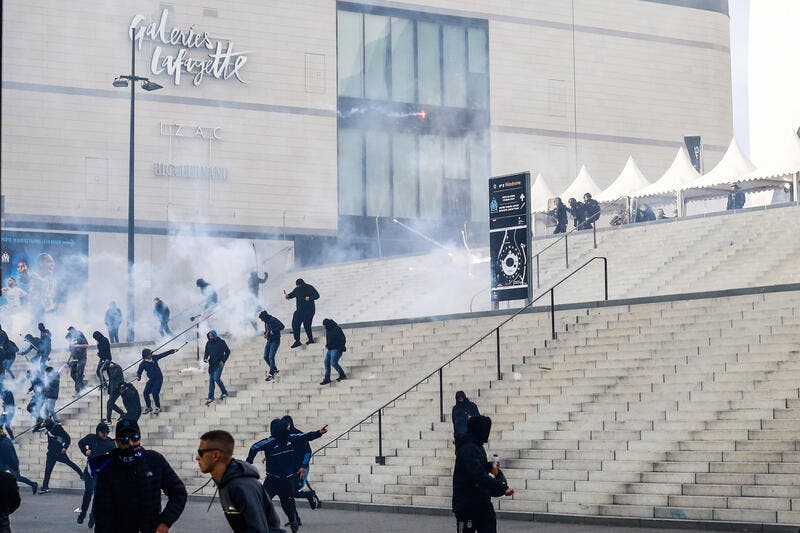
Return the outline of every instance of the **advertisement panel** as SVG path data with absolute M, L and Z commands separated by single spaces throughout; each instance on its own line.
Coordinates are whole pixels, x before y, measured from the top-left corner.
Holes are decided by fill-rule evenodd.
M 0 242 L 0 280 L 2 284 L 2 295 L 0 299 L 0 311 L 4 317 L 26 314 L 36 319 L 42 319 L 45 315 L 56 312 L 67 305 L 74 310 L 86 310 L 86 287 L 88 279 L 88 235 L 81 234 L 32 232 L 3 230 Z
M 511 300 L 527 300 L 532 298 L 529 263 L 531 246 L 530 217 L 530 172 L 525 172 L 511 175 L 489 178 L 489 221 L 491 269 L 491 298 L 493 303 Z

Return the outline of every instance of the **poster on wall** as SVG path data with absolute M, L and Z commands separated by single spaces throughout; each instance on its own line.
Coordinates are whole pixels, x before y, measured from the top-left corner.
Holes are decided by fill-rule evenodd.
M 67 308 L 73 311 L 85 311 L 87 303 L 86 292 L 88 277 L 88 235 L 81 234 L 32 232 L 3 230 L 0 242 L 0 280 L 2 284 L 2 295 L 0 299 L 0 314 L 7 320 L 16 317 L 26 317 L 37 321 Z
M 528 300 L 532 298 L 529 263 L 531 246 L 530 229 L 530 172 L 525 172 L 511 175 L 489 178 L 489 221 L 491 268 L 491 302 L 514 300 Z

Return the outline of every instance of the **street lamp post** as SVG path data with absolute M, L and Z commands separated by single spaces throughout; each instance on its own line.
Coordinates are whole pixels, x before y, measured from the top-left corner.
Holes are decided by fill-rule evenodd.
M 128 205 L 127 250 L 128 261 L 127 266 L 128 279 L 127 290 L 127 333 L 126 338 L 127 342 L 135 342 L 135 330 L 134 277 L 134 264 L 135 260 L 134 247 L 134 219 L 134 168 L 135 86 L 136 82 L 142 82 L 141 88 L 147 91 L 161 90 L 162 86 L 144 77 L 135 76 L 135 60 L 136 42 L 131 34 L 131 75 L 119 75 L 112 83 L 114 87 L 130 87 L 130 121 Z

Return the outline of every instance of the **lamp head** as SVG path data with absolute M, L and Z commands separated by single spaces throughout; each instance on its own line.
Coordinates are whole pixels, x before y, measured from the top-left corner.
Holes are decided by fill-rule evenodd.
M 128 87 L 128 81 L 125 79 L 120 78 L 116 78 L 113 82 L 112 84 L 114 87 L 123 88 Z
M 150 91 L 154 91 L 163 88 L 163 86 L 149 80 L 145 80 L 142 84 L 142 89 L 143 89 L 149 92 Z

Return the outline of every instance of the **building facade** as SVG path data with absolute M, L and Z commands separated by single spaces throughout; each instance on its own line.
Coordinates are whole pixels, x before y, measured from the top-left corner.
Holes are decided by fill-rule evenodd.
M 135 179 L 137 254 L 157 264 L 168 251 L 168 235 L 180 232 L 197 239 L 245 239 L 276 247 L 290 240 L 300 261 L 314 263 L 336 248 L 343 259 L 412 250 L 427 242 L 393 220 L 440 240 L 456 240 L 465 229 L 475 242 L 485 242 L 488 176 L 527 170 L 543 173 L 555 191 L 564 189 L 584 163 L 601 186 L 609 184 L 632 154 L 651 180 L 664 172 L 685 135 L 702 135 L 707 169 L 717 162 L 732 136 L 728 18 L 726 0 L 593 0 L 517 2 L 446 0 L 343 2 L 320 0 L 167 3 L 87 0 L 76 4 L 13 0 L 3 5 L 2 187 L 4 229 L 75 231 L 89 234 L 89 252 L 125 253 L 128 177 L 130 89 L 111 86 L 117 76 L 131 74 L 131 45 L 137 73 L 164 87 L 151 93 L 136 88 Z

